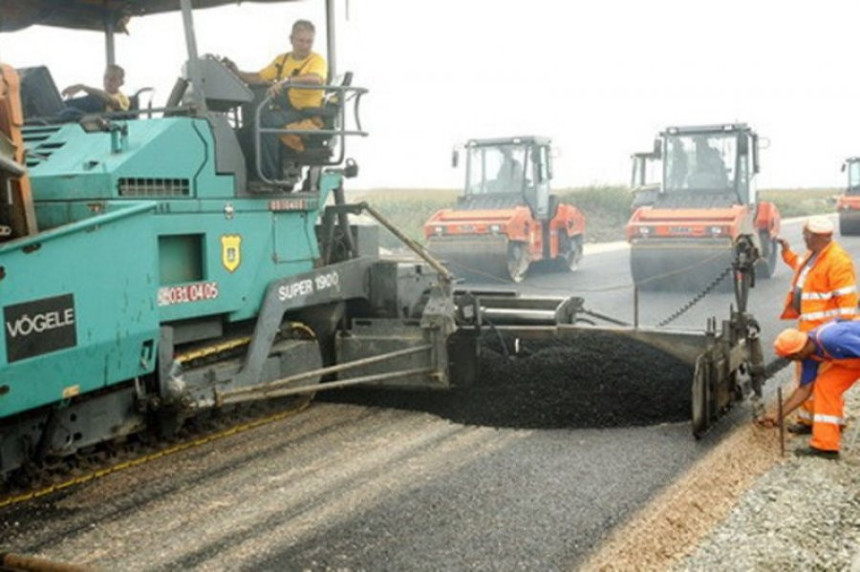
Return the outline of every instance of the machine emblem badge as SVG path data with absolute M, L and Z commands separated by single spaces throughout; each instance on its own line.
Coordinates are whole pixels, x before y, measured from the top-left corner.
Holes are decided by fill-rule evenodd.
M 239 266 L 241 262 L 241 245 L 242 237 L 239 235 L 222 235 L 221 239 L 222 251 L 222 264 L 228 272 L 234 272 Z

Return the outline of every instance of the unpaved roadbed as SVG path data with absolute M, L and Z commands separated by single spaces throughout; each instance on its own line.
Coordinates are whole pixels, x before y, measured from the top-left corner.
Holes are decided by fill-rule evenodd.
M 846 398 L 849 426 L 844 436 L 842 459 L 838 462 L 816 459 L 802 459 L 791 454 L 791 449 L 805 444 L 807 437 L 794 438 L 787 445 L 789 451 L 784 460 L 760 478 L 732 510 L 729 516 L 702 541 L 694 552 L 677 566 L 677 570 L 847 570 L 860 572 L 860 439 L 857 435 L 860 409 L 860 388 L 855 386 Z
M 846 397 L 846 412 L 850 425 L 844 437 L 842 460 L 838 462 L 795 457 L 791 451 L 806 444 L 807 436 L 787 439 L 785 457 L 779 458 L 778 433 L 747 425 L 737 429 L 679 479 L 670 485 L 650 503 L 613 532 L 609 539 L 579 568 L 586 570 L 836 570 L 860 571 L 860 437 L 853 443 L 860 409 L 860 391 L 856 387 Z M 790 388 L 791 368 L 786 368 L 776 377 L 786 390 Z

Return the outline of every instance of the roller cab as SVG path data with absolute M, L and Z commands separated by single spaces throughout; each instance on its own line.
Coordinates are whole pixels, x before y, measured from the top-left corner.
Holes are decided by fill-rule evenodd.
M 644 200 L 644 195 L 634 194 L 634 211 L 626 227 L 626 237 L 631 246 L 631 274 L 638 288 L 648 290 L 668 289 L 699 290 L 713 288 L 731 290 L 731 281 L 726 279 L 729 273 L 733 245 L 740 235 L 752 236 L 761 258 L 755 269 L 758 277 L 770 278 L 776 266 L 776 239 L 780 226 L 780 215 L 774 204 L 758 201 L 754 175 L 759 171 L 757 134 L 744 124 L 692 127 L 671 127 L 659 135 L 652 155 L 662 157 L 662 180 L 658 192 Z
M 438 211 L 424 224 L 424 232 L 428 248 L 458 277 L 481 282 L 521 282 L 529 273 L 543 270 L 574 271 L 581 262 L 586 218 L 576 207 L 562 203 L 549 191 L 552 176 L 550 139 L 535 137 L 517 137 L 507 139 L 470 140 L 465 146 L 466 162 L 466 182 L 463 193 L 454 207 Z M 455 167 L 459 161 L 459 149 L 454 154 Z

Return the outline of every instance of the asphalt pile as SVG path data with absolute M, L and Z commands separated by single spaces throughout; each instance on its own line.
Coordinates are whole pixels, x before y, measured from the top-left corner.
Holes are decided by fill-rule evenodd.
M 491 331 L 482 338 L 479 377 L 473 386 L 444 392 L 404 391 L 359 388 L 321 393 L 318 398 L 323 400 L 428 412 L 461 424 L 512 428 L 537 429 L 633 426 L 688 420 L 690 415 L 690 390 L 694 367 L 645 344 L 627 337 L 599 332 L 583 331 L 563 340 L 520 340 L 517 348 L 511 338 L 503 341 Z

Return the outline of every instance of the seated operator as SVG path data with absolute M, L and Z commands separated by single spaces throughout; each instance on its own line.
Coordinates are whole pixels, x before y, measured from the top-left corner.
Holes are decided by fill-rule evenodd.
M 673 189 L 682 189 L 687 176 L 688 166 L 687 155 L 683 145 L 679 140 L 674 138 L 670 140 L 669 149 L 669 170 L 668 183 L 667 187 Z
M 692 172 L 687 176 L 687 188 L 699 188 L 712 189 L 725 188 L 729 186 L 728 174 L 722 158 L 719 152 L 708 144 L 707 138 L 700 136 L 695 139 L 695 166 Z
M 124 69 L 118 65 L 112 64 L 106 67 L 103 78 L 103 89 L 92 87 L 82 84 L 74 84 L 62 90 L 62 96 L 69 99 L 65 101 L 66 109 L 61 112 L 59 116 L 62 120 L 77 120 L 89 113 L 127 111 L 131 105 L 128 97 L 119 90 L 124 83 Z M 85 92 L 84 96 L 72 97 L 80 92 Z
M 323 126 L 322 118 L 314 116 L 308 117 L 300 111 L 321 107 L 324 94 L 322 89 L 303 89 L 291 86 L 325 85 L 328 72 L 327 63 L 322 56 L 312 51 L 315 34 L 315 26 L 309 20 L 298 20 L 293 24 L 290 36 L 292 51 L 279 55 L 266 67 L 258 72 L 242 72 L 229 60 L 225 59 L 224 64 L 248 84 L 269 84 L 267 95 L 272 97 L 271 105 L 261 113 L 260 124 L 261 128 L 318 129 Z M 304 151 L 304 144 L 299 136 L 268 134 L 261 138 L 261 169 L 264 177 L 276 180 L 281 178 L 278 173 L 279 159 L 279 141 L 298 152 Z
M 521 189 L 523 174 L 523 169 L 521 163 L 516 159 L 506 155 L 505 160 L 500 165 L 495 178 L 488 181 L 487 188 L 487 192 L 492 193 L 517 192 Z

